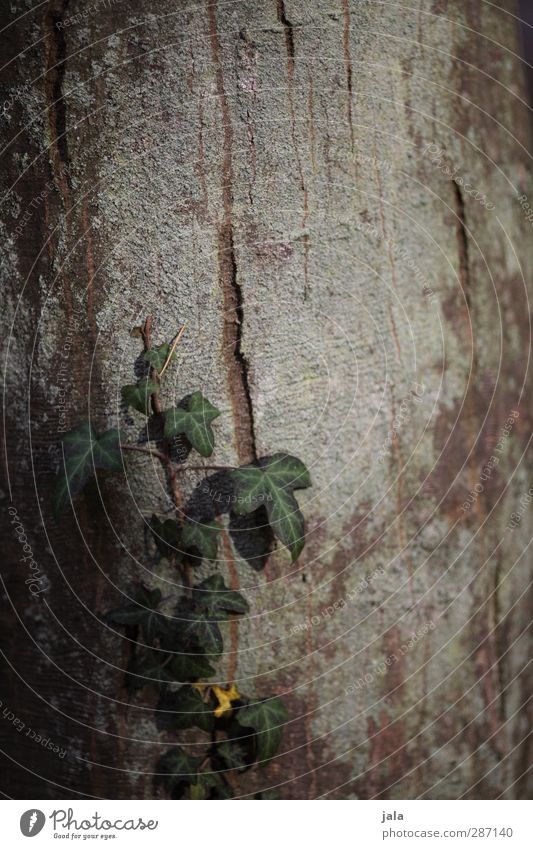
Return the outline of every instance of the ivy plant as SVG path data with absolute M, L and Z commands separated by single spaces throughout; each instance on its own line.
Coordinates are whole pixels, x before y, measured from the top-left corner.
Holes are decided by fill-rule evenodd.
M 173 360 L 183 327 L 171 343 L 151 344 L 152 321 L 150 317 L 132 334 L 143 338 L 142 373 L 137 382 L 121 387 L 124 406 L 146 418 L 141 438 L 132 444 L 117 428 L 98 432 L 89 421 L 81 423 L 63 438 L 63 459 L 53 499 L 56 516 L 70 504 L 98 471 L 122 472 L 130 452 L 142 452 L 161 462 L 166 474 L 172 516 L 161 516 L 154 512 L 147 525 L 156 551 L 179 571 L 181 588 L 174 599 L 162 598 L 161 591 L 139 583 L 125 590 L 128 602 L 104 615 L 108 627 L 125 629 L 134 647 L 124 681 L 132 696 L 144 689 L 154 692 L 155 723 L 159 731 L 176 735 L 175 744 L 159 758 L 155 770 L 155 782 L 170 798 L 225 799 L 239 795 L 239 776 L 252 768 L 266 766 L 277 753 L 288 716 L 283 700 L 276 696 L 253 697 L 240 692 L 235 681 L 217 681 L 217 664 L 224 651 L 223 623 L 248 613 L 248 602 L 242 594 L 228 585 L 218 567 L 222 563 L 220 537 L 227 532 L 238 553 L 245 551 L 241 535 L 247 535 L 248 549 L 263 566 L 275 538 L 287 549 L 293 562 L 300 554 L 305 544 L 305 523 L 294 492 L 311 486 L 310 474 L 302 461 L 286 453 L 276 453 L 240 467 L 185 464 L 182 456 L 194 451 L 202 458 L 210 458 L 215 448 L 216 422 L 221 413 L 199 390 L 184 396 L 176 405 L 165 407 L 162 400 L 163 378 Z M 226 495 L 221 504 L 211 499 L 211 510 L 206 516 L 202 498 L 191 498 L 185 505 L 179 480 L 190 471 L 214 475 Z M 183 746 L 182 734 L 192 729 L 195 752 L 199 751 L 198 735 L 206 735 L 202 756 L 191 756 Z M 203 563 L 212 573 L 200 580 L 194 578 L 195 571 Z M 229 533 L 221 520 L 222 512 L 229 512 Z M 196 485 L 199 493 L 212 490 Z M 272 798 L 267 792 L 257 798 Z

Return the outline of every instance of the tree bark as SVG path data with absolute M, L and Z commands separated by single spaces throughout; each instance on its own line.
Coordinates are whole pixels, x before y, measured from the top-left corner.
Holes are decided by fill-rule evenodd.
M 120 404 L 120 385 L 132 381 L 140 346 L 129 330 L 153 313 L 158 342 L 188 324 L 169 383 L 176 399 L 199 387 L 219 409 L 216 462 L 238 464 L 284 449 L 301 457 L 311 470 L 314 487 L 299 496 L 309 527 L 307 545 L 295 566 L 278 550 L 258 573 L 225 546 L 252 612 L 233 634 L 237 685 L 258 695 L 282 694 L 290 711 L 280 755 L 241 792 L 274 787 L 286 798 L 522 798 L 528 796 L 531 636 L 528 632 L 531 508 L 524 508 L 516 528 L 510 518 L 532 485 L 527 469 L 532 429 L 530 347 L 531 229 L 517 196 L 531 195 L 530 136 L 513 3 L 423 2 L 417 7 L 338 0 L 179 0 L 53 0 L 33 6 L 14 0 L 0 12 L 4 36 L 2 260 L 6 363 L 5 520 L 9 567 L 4 572 L 2 738 L 5 795 L 20 798 L 150 798 L 156 759 L 172 738 L 156 733 L 149 696 L 132 702 L 122 684 L 132 645 L 109 630 L 100 619 L 135 579 L 168 587 L 171 575 L 157 566 L 142 516 L 169 506 L 149 458 L 128 457 L 127 485 L 113 477 L 86 491 L 58 521 L 49 506 L 62 432 L 84 419 L 138 433 L 142 422 Z M 45 579 L 37 597 L 28 592 L 27 544 Z M 36 742 L 28 728 L 67 750 L 64 758 Z

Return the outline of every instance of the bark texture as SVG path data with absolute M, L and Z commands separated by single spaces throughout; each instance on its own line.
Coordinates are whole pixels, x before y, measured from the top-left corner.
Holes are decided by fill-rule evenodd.
M 132 646 L 102 625 L 101 616 L 135 578 L 168 588 L 173 576 L 158 568 L 142 516 L 168 504 L 158 473 L 142 455 L 128 462 L 128 486 L 113 478 L 101 481 L 104 508 L 90 488 L 59 522 L 52 517 L 49 503 L 61 429 L 89 416 L 103 427 L 118 422 L 135 435 L 142 423 L 120 406 L 119 386 L 132 380 L 140 343 L 128 331 L 151 312 L 160 342 L 188 323 L 169 385 L 177 398 L 200 387 L 220 409 L 217 462 L 242 462 L 282 449 L 296 454 L 309 465 L 315 486 L 299 498 L 308 520 L 309 540 L 296 566 L 279 550 L 259 573 L 235 556 L 229 565 L 252 609 L 228 645 L 237 656 L 236 683 L 247 692 L 284 694 L 290 713 L 280 756 L 242 791 L 275 786 L 287 798 L 518 798 L 527 796 L 530 680 L 527 675 L 531 507 L 514 530 L 507 523 L 531 484 L 529 444 L 532 431 L 530 346 L 531 230 L 516 196 L 532 195 L 528 122 L 513 4 L 436 0 L 407 5 L 349 0 L 127 0 L 11 2 L 0 11 L 4 32 L 2 279 L 6 375 L 5 536 L 10 565 L 4 572 L 4 659 L 2 708 L 68 751 L 62 759 L 3 718 L 4 794 L 20 798 L 151 798 L 154 763 L 171 738 L 156 734 L 150 700 L 130 702 L 121 682 Z M 13 507 L 50 589 L 33 598 L 9 507 Z M 442 170 L 446 164 L 470 185 L 461 187 Z M 446 152 L 440 160 L 423 151 L 430 143 Z M 471 187 L 485 194 L 493 210 L 474 199 Z M 481 478 L 492 455 L 499 461 Z

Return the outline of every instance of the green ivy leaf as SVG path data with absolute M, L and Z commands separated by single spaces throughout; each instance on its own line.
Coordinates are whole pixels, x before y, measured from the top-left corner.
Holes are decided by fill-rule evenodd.
M 189 791 L 190 799 L 200 800 L 211 799 L 226 799 L 233 798 L 233 794 L 231 788 L 218 776 L 212 772 L 207 772 L 199 772 L 196 778 L 196 782 L 190 786 Z
M 183 524 L 181 540 L 185 550 L 196 549 L 203 558 L 212 561 L 216 559 L 218 547 L 218 535 L 220 532 L 220 527 L 217 522 L 213 521 L 205 523 L 195 522 L 188 520 Z
M 217 744 L 216 749 L 217 754 L 221 759 L 226 769 L 235 770 L 242 772 L 250 766 L 250 759 L 246 748 L 242 743 L 235 741 L 225 741 Z
M 197 645 L 206 655 L 220 655 L 223 650 L 223 642 L 220 630 L 217 623 L 200 613 L 192 613 L 188 619 L 180 623 L 178 627 L 186 643 Z
M 168 793 L 172 795 L 182 793 L 186 787 L 197 781 L 197 772 L 201 762 L 200 758 L 194 758 L 186 754 L 182 747 L 175 746 L 164 754 L 158 761 L 156 766 L 156 770 L 158 774 L 155 779 L 155 786 L 163 784 Z
M 189 792 L 189 796 L 191 800 L 206 800 L 208 797 L 208 786 L 204 782 L 198 781 L 195 783 L 190 785 Z
M 134 690 L 149 686 L 162 689 L 169 684 L 183 684 L 200 679 L 204 680 L 214 675 L 215 671 L 201 654 L 180 654 L 170 655 L 161 650 L 137 658 L 130 668 L 130 688 Z
M 121 471 L 123 467 L 122 455 L 120 444 L 120 433 L 118 429 L 110 429 L 97 437 L 96 441 L 93 447 L 94 462 L 96 467 L 101 469 L 113 471 Z
M 234 794 L 230 786 L 221 781 L 214 785 L 211 790 L 210 798 L 214 800 L 225 800 L 234 798 Z
M 180 542 L 181 530 L 179 525 L 175 520 L 169 519 L 164 521 L 160 521 L 157 516 L 153 513 L 150 523 L 151 530 L 157 547 L 161 555 L 168 558 L 174 557 L 181 561 L 182 552 L 180 549 Z
M 136 384 L 130 384 L 122 387 L 122 397 L 125 403 L 145 415 L 149 415 L 149 407 L 151 395 L 159 390 L 159 384 L 153 381 L 149 378 L 145 377 Z
M 63 470 L 60 474 L 54 494 L 53 501 L 54 511 L 56 515 L 69 504 L 74 496 L 82 490 L 90 476 L 94 474 L 96 469 L 101 469 L 113 471 L 121 471 L 123 467 L 120 445 L 120 435 L 118 430 L 112 429 L 99 436 L 95 432 L 90 422 L 85 422 L 65 435 L 63 440 L 64 462 Z
M 105 620 L 120 625 L 137 625 L 141 626 L 146 642 L 151 645 L 155 639 L 166 627 L 166 618 L 156 610 L 161 598 L 161 593 L 159 589 L 150 590 L 140 584 L 134 591 L 134 602 L 111 611 L 104 616 Z
M 270 457 L 261 459 L 258 465 L 244 466 L 231 472 L 237 498 L 233 506 L 233 512 L 237 515 L 243 515 L 252 512 L 262 505 L 266 508 L 269 522 L 276 537 L 289 549 L 293 562 L 300 555 L 305 543 L 305 523 L 293 491 L 311 486 L 311 480 L 307 467 L 297 458 L 281 452 Z
M 166 438 L 171 438 L 180 433 L 184 433 L 190 443 L 202 456 L 207 457 L 212 454 L 214 447 L 214 435 L 210 423 L 219 416 L 220 412 L 198 391 L 192 394 L 186 402 L 186 406 L 178 406 L 165 411 L 165 423 L 164 434 Z
M 203 681 L 215 675 L 215 669 L 211 666 L 206 658 L 202 654 L 194 653 L 189 654 L 176 654 L 173 658 L 170 665 L 174 683 L 194 682 L 199 680 Z
M 274 756 L 281 742 L 283 734 L 283 725 L 289 716 L 284 704 L 280 698 L 275 697 L 258 701 L 250 702 L 247 706 L 240 708 L 236 711 L 236 719 L 243 728 L 252 728 L 256 735 L 256 759 L 263 767 Z
M 233 591 L 226 585 L 222 576 L 218 573 L 209 577 L 193 588 L 193 597 L 197 607 L 208 616 L 214 619 L 225 619 L 232 614 L 244 614 L 248 612 L 249 608 L 248 602 L 240 593 Z
M 171 349 L 171 345 L 166 342 L 159 346 L 151 349 L 144 354 L 144 360 L 150 364 L 158 373 L 162 371 Z M 171 362 L 175 357 L 175 352 L 171 356 Z
M 151 653 L 135 657 L 128 670 L 128 685 L 131 690 L 138 690 L 147 687 L 152 687 L 158 689 L 163 689 L 167 684 L 174 683 L 175 679 L 169 663 L 164 663 L 167 659 L 163 652 L 149 652 Z
M 185 685 L 174 691 L 167 690 L 162 696 L 157 706 L 156 725 L 159 730 L 180 730 L 193 727 L 197 727 L 209 734 L 214 726 L 214 717 L 213 712 L 203 700 L 199 692 L 191 686 Z

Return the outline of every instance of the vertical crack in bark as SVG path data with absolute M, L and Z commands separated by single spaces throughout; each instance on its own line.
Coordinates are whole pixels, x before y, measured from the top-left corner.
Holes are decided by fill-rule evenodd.
M 51 0 L 43 17 L 43 23 L 45 50 L 45 62 L 44 85 L 47 112 L 51 166 L 54 179 L 63 202 L 67 234 L 70 234 L 71 188 L 68 145 L 66 131 L 66 105 L 63 89 L 66 67 L 66 42 L 62 26 L 63 19 L 70 0 Z M 73 299 L 71 287 L 64 275 L 62 275 L 67 317 L 69 325 L 73 314 Z
M 465 212 L 465 206 L 462 191 L 458 183 L 452 180 L 455 196 L 455 202 L 457 221 L 457 232 L 459 263 L 459 271 L 460 279 L 469 312 L 471 308 L 471 284 L 469 268 L 469 251 Z
M 350 14 L 348 0 L 342 0 L 342 6 L 344 23 L 343 28 L 343 47 L 348 96 L 347 105 L 347 114 L 350 132 L 351 149 L 354 150 L 354 138 L 352 112 L 352 70 L 350 50 Z
M 306 228 L 309 211 L 308 204 L 308 193 L 306 185 L 296 137 L 295 111 L 294 107 L 293 90 L 295 63 L 295 49 L 293 25 L 287 18 L 285 9 L 284 0 L 276 0 L 277 16 L 279 21 L 284 27 L 287 56 L 288 92 L 287 90 L 291 123 L 291 138 L 294 146 L 301 190 L 303 194 L 303 212 L 301 224 L 302 230 Z M 304 250 L 304 300 L 307 300 L 308 286 L 308 272 L 310 243 L 308 233 L 304 232 L 303 236 Z
M 287 19 L 284 0 L 276 0 L 277 8 L 277 13 L 278 19 L 284 28 L 287 53 L 289 62 L 294 69 L 295 53 L 294 36 L 292 23 Z
M 459 280 L 464 297 L 468 315 L 468 326 L 469 330 L 472 362 L 470 375 L 465 400 L 466 426 L 470 429 L 471 447 L 476 446 L 477 432 L 473 424 L 477 415 L 476 402 L 474 395 L 476 378 L 478 369 L 477 356 L 475 348 L 474 334 L 472 316 L 472 284 L 470 275 L 469 248 L 464 200 L 461 188 L 456 182 L 452 181 L 455 199 L 455 208 L 457 223 L 456 229 L 458 248 Z M 477 481 L 477 472 L 474 451 L 471 455 L 472 461 L 469 465 L 472 489 Z M 477 499 L 475 508 L 478 513 L 481 506 L 481 500 Z
M 219 277 L 224 297 L 224 322 L 223 335 L 224 353 L 228 369 L 228 378 L 236 438 L 236 446 L 240 463 L 246 463 L 257 458 L 253 407 L 249 379 L 249 365 L 242 349 L 242 334 L 244 309 L 242 288 L 238 281 L 232 217 L 233 209 L 232 181 L 233 177 L 232 158 L 233 134 L 221 60 L 216 18 L 217 0 L 211 0 L 208 4 L 208 14 L 211 51 L 215 69 L 217 93 L 221 105 L 223 128 L 222 193 L 223 205 L 223 221 L 219 228 L 218 243 Z
M 61 0 L 61 2 L 51 2 L 44 16 L 44 23 L 46 54 L 45 89 L 47 104 L 53 170 L 66 207 L 71 186 L 66 119 L 66 104 L 63 88 L 66 69 L 66 41 L 62 25 L 65 14 L 69 4 L 69 0 Z
M 232 228 L 225 222 L 219 230 L 219 268 L 224 297 L 224 318 L 223 339 L 224 351 L 228 369 L 228 378 L 232 405 L 239 463 L 245 463 L 257 459 L 253 406 L 250 388 L 248 362 L 242 350 L 243 306 L 242 288 L 238 282 Z

